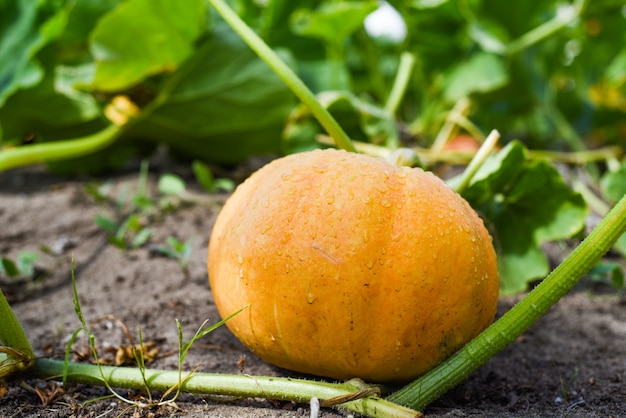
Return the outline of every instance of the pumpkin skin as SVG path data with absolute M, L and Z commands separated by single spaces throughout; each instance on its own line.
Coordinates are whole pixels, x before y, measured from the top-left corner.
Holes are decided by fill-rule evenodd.
M 448 357 L 489 325 L 495 317 L 499 290 L 498 270 L 491 238 L 482 221 L 467 202 L 434 175 L 417 168 L 396 167 L 373 157 L 336 150 L 317 150 L 280 158 L 261 168 L 238 187 L 222 208 L 214 226 L 208 252 L 209 279 L 215 303 L 221 316 L 225 317 L 245 306 L 249 307 L 227 322 L 228 328 L 253 352 L 269 363 L 294 371 L 339 379 L 359 378 L 375 382 L 400 382 L 412 379 L 428 371 Z

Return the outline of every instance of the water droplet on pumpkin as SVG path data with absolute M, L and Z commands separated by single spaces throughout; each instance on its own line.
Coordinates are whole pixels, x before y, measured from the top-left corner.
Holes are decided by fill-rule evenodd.
M 372 269 L 375 263 L 375 260 L 370 260 L 366 265 L 368 269 Z
M 313 293 L 308 293 L 307 296 L 307 302 L 308 304 L 312 304 L 314 302 L 315 298 Z
M 383 200 L 381 203 L 383 207 L 390 207 L 393 205 L 387 200 Z
M 332 204 L 336 201 L 335 200 L 334 196 L 330 195 L 328 196 L 326 196 L 326 201 L 328 204 Z
M 285 272 L 288 273 L 290 272 L 290 264 L 285 264 Z
M 239 268 L 241 269 L 238 269 L 238 272 L 239 278 L 243 278 L 244 276 L 244 272 L 243 268 Z
M 243 256 L 240 252 L 237 256 L 237 260 L 239 264 L 243 264 Z

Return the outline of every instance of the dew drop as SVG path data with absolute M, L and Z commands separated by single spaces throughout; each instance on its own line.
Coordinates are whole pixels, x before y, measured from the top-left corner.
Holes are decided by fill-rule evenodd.
M 330 195 L 328 196 L 326 196 L 326 201 L 328 204 L 332 204 L 336 201 L 335 200 L 334 196 Z
M 392 206 L 391 202 L 390 202 L 387 200 L 383 200 L 381 203 L 383 207 L 387 207 L 387 208 Z
M 239 268 L 241 269 L 238 269 L 238 272 L 239 278 L 243 278 L 244 276 L 244 272 L 243 268 Z
M 370 260 L 366 265 L 368 269 L 372 269 L 375 263 L 375 260 Z
M 237 260 L 239 264 L 243 264 L 243 256 L 240 252 L 237 256 Z
M 403 232 L 399 232 L 392 235 L 391 240 L 394 242 L 396 242 L 400 241 L 403 235 Z
M 312 304 L 314 302 L 315 298 L 314 294 L 312 293 L 308 293 L 307 296 L 307 302 L 308 304 Z

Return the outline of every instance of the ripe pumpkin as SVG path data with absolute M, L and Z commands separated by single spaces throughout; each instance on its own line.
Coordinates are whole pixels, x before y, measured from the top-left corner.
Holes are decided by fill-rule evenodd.
M 214 226 L 208 252 L 210 284 L 218 311 L 225 317 L 245 306 L 250 306 L 227 322 L 229 329 L 252 351 L 269 363 L 299 372 L 341 379 L 356 377 L 369 381 L 406 381 L 426 372 L 448 357 L 490 324 L 495 316 L 499 287 L 497 264 L 491 238 L 479 217 L 463 199 L 434 175 L 419 169 L 393 166 L 377 158 L 335 150 L 317 150 L 293 155 L 273 161 L 256 172 L 240 185 L 222 208 Z

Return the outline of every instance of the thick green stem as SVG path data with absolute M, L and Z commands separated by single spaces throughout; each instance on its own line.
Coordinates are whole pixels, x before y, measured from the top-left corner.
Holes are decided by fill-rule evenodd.
M 334 140 L 338 147 L 349 151 L 356 152 L 356 149 L 345 132 L 337 122 L 323 106 L 318 101 L 313 93 L 301 80 L 259 36 L 249 27 L 240 18 L 223 0 L 207 0 L 216 10 L 222 17 L 239 35 L 248 45 L 283 81 L 302 102 L 310 108 L 313 114 Z
M 201 373 L 197 372 L 182 377 L 181 391 L 188 393 L 222 395 L 241 397 L 258 397 L 307 403 L 314 397 L 323 400 L 351 394 L 362 389 L 349 383 L 336 384 L 298 379 L 242 375 L 217 374 Z M 146 388 L 146 381 L 151 391 L 167 391 L 180 383 L 179 372 L 146 369 L 143 374 L 136 368 L 100 366 L 86 364 L 68 363 L 67 368 L 67 382 L 94 385 L 104 385 L 103 376 L 110 387 L 121 387 L 141 390 Z M 343 404 L 342 407 L 370 417 L 390 418 L 395 417 L 418 417 L 423 416 L 418 412 L 376 397 L 368 397 Z M 28 378 L 57 379 L 64 373 L 64 362 L 39 358 L 28 372 Z
M 446 361 L 425 375 L 388 397 L 390 401 L 416 409 L 421 410 L 464 379 L 481 366 L 524 332 L 544 314 L 554 304 L 562 297 L 609 251 L 616 241 L 626 230 L 626 196 L 624 196 L 611 211 L 579 246 L 549 275 L 523 299 L 491 326 Z
M 28 369 L 32 364 L 35 358 L 31 345 L 22 327 L 7 301 L 2 291 L 0 289 L 0 342 L 2 346 L 0 351 L 4 353 L 10 360 L 0 364 L 0 381 L 6 376 L 17 371 Z
M 13 168 L 50 161 L 77 157 L 89 154 L 101 149 L 114 142 L 121 134 L 123 127 L 113 124 L 94 134 L 78 139 L 36 144 L 23 146 L 7 149 L 0 151 L 0 172 Z

